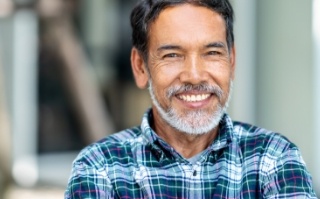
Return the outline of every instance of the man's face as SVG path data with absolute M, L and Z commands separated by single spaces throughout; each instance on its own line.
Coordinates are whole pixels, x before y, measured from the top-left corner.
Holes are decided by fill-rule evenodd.
M 150 25 L 149 34 L 148 59 L 147 64 L 149 75 L 150 91 L 154 104 L 154 114 L 155 120 L 161 119 L 179 131 L 191 134 L 200 134 L 209 132 L 217 126 L 226 108 L 234 73 L 234 48 L 229 52 L 226 39 L 226 29 L 224 19 L 217 13 L 207 8 L 186 4 L 167 8 L 161 12 L 158 18 Z

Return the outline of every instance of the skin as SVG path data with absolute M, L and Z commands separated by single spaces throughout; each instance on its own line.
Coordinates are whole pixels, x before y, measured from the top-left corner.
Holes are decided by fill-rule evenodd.
M 230 81 L 234 79 L 235 65 L 235 50 L 233 45 L 228 51 L 226 36 L 226 29 L 224 19 L 217 13 L 207 8 L 188 4 L 183 4 L 176 6 L 167 8 L 161 12 L 158 18 L 150 25 L 149 34 L 148 59 L 146 64 L 137 49 L 133 48 L 131 54 L 131 62 L 133 71 L 137 86 L 142 89 L 147 87 L 149 78 L 153 79 L 152 80 L 155 96 L 162 107 L 166 109 L 170 106 L 177 110 L 179 114 L 183 115 L 185 111 L 192 111 L 198 109 L 202 109 L 208 112 L 216 110 L 218 103 L 225 105 L 229 94 Z M 199 135 L 192 135 L 181 132 L 167 124 L 161 117 L 155 107 L 153 106 L 154 123 L 152 127 L 159 136 L 167 142 L 178 152 L 185 158 L 191 157 L 206 149 L 216 137 L 218 132 L 218 126 L 209 132 Z M 181 85 L 188 83 L 195 85 L 203 82 L 218 86 L 224 91 L 224 95 L 221 101 L 213 94 L 194 91 L 186 93 L 178 93 L 170 99 L 166 97 L 166 91 L 170 86 Z M 198 94 L 210 94 L 208 98 L 194 102 L 190 102 L 182 99 L 182 96 L 189 96 Z

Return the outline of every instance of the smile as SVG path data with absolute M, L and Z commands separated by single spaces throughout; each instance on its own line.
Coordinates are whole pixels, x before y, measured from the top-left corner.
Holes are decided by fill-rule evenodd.
M 188 102 L 195 102 L 202 101 L 207 99 L 212 95 L 210 94 L 191 94 L 187 95 L 178 95 L 177 97 L 182 100 Z

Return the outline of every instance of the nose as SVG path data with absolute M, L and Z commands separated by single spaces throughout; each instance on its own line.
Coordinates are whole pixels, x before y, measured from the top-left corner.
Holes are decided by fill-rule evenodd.
M 204 82 L 208 81 L 209 75 L 208 76 L 208 71 L 206 71 L 206 67 L 204 61 L 199 56 L 195 55 L 194 56 L 190 56 L 185 59 L 185 64 L 184 62 L 183 70 L 180 75 L 180 81 L 183 83 L 187 83 L 195 85 Z

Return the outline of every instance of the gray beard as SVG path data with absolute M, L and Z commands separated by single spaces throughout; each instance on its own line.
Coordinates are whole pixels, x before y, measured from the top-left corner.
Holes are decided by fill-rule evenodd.
M 166 110 L 162 107 L 156 98 L 154 92 L 151 79 L 149 82 L 149 91 L 153 103 L 160 115 L 162 119 L 172 127 L 176 129 L 181 132 L 191 135 L 199 135 L 207 133 L 211 131 L 218 126 L 219 123 L 227 109 L 231 96 L 233 84 L 232 79 L 230 82 L 230 86 L 227 100 L 224 106 L 220 103 L 222 96 L 222 90 L 219 88 L 215 88 L 215 93 L 219 99 L 219 104 L 214 112 L 210 112 L 203 110 L 186 111 L 182 114 L 178 114 L 176 110 L 170 107 Z M 169 99 L 174 95 L 174 91 L 169 91 L 167 96 Z

